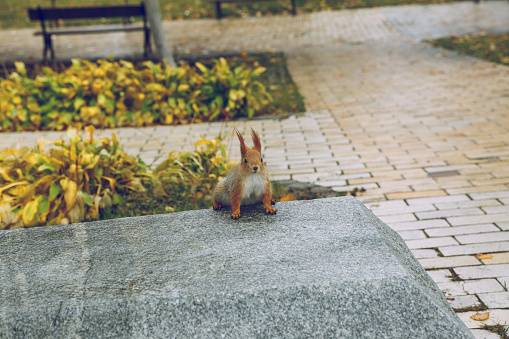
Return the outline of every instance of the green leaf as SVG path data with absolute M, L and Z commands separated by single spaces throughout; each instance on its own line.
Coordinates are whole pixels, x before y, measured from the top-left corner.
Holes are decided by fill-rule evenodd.
M 61 186 L 57 183 L 52 183 L 50 187 L 49 198 L 50 200 L 54 200 L 57 196 L 61 190 Z
M 96 177 L 98 180 L 102 177 L 104 169 L 101 167 L 97 167 L 96 172 Z
M 37 210 L 37 214 L 40 215 L 44 215 L 48 213 L 49 207 L 49 199 L 45 197 L 39 202 L 39 204 Z
M 56 171 L 55 167 L 47 163 L 44 164 L 40 166 L 39 165 L 38 171 L 41 172 L 45 170 L 50 170 L 52 172 Z
M 82 98 L 79 97 L 75 99 L 74 104 L 74 109 L 77 111 L 87 102 Z
M 116 192 L 113 196 L 113 203 L 114 205 L 121 204 L 123 201 L 122 197 L 117 193 Z
M 85 204 L 89 206 L 93 206 L 93 201 L 89 194 L 84 191 L 82 191 L 84 198 L 84 200 Z

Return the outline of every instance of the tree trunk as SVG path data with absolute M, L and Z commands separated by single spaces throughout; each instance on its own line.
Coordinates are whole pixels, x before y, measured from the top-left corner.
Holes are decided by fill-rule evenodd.
M 150 28 L 157 50 L 158 58 L 162 60 L 166 60 L 167 65 L 175 67 L 176 65 L 167 40 L 162 26 L 161 17 L 158 0 L 144 0 L 147 17 L 150 24 Z

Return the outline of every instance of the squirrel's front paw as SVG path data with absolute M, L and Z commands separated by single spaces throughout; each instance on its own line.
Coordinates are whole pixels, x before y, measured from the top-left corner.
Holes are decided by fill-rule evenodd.
M 271 201 L 271 205 L 272 205 L 276 204 L 276 200 L 275 199 L 271 199 L 270 203 Z
M 272 215 L 276 214 L 277 210 L 271 207 L 267 207 L 269 208 L 266 208 L 266 214 L 270 214 Z
M 214 210 L 219 210 L 223 208 L 224 206 L 220 204 L 215 204 L 213 207 Z
M 235 220 L 240 218 L 241 216 L 240 211 L 236 211 L 234 212 L 233 212 L 231 216 L 233 220 L 234 219 Z

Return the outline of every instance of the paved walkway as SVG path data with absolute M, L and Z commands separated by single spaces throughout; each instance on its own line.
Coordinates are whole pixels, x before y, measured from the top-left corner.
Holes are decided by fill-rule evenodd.
M 164 26 L 177 54 L 207 54 L 229 51 L 249 51 L 280 50 L 285 52 L 291 74 L 304 96 L 309 112 L 281 120 L 263 120 L 170 127 L 166 126 L 115 130 L 128 152 L 139 155 L 148 162 L 159 162 L 170 150 L 188 149 L 199 133 L 212 138 L 222 131 L 230 139 L 231 154 L 237 158 L 237 145 L 231 132 L 234 125 L 245 128 L 249 125 L 261 132 L 265 158 L 274 179 L 293 179 L 330 187 L 337 191 L 349 191 L 356 187 L 364 187 L 367 192 L 358 198 L 401 235 L 456 309 L 485 302 L 491 312 L 489 323 L 509 323 L 509 168 L 509 68 L 433 48 L 421 41 L 425 39 L 455 34 L 509 31 L 509 4 L 500 0 L 480 3 L 462 2 L 444 5 L 391 7 L 285 16 L 239 19 L 166 22 Z M 131 56 L 141 54 L 142 38 L 139 34 L 123 34 L 57 38 L 56 55 L 65 59 L 78 55 L 82 57 Z M 0 37 L 0 61 L 38 59 L 42 50 L 41 39 L 32 37 L 32 30 L 2 31 Z M 0 136 L 3 147 L 33 145 L 39 135 L 54 141 L 61 133 L 5 133 Z M 494 338 L 498 336 L 477 328 L 483 325 L 470 319 L 471 311 L 459 314 L 478 338 Z M 491 252 L 491 259 L 477 259 L 475 254 Z M 451 281 L 451 268 L 463 281 Z

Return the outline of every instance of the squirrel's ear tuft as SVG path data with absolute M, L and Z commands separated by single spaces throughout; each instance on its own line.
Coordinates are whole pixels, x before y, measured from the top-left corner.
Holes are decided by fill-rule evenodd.
M 251 134 L 254 146 L 254 149 L 261 153 L 261 144 L 259 136 L 251 127 Z
M 247 148 L 245 144 L 244 140 L 241 134 L 236 127 L 235 129 L 234 129 L 240 142 L 240 148 L 242 159 L 247 151 Z

